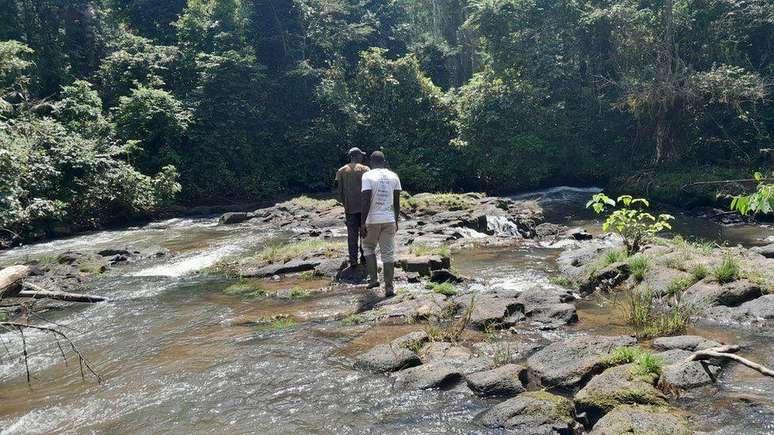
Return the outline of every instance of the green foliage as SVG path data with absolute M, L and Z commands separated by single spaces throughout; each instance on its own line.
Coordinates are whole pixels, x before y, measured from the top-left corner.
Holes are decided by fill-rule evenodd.
M 763 176 L 759 171 L 754 174 L 755 181 L 758 183 L 756 192 L 746 196 L 735 196 L 730 204 L 730 208 L 737 211 L 743 215 L 746 215 L 751 212 L 754 214 L 760 213 L 767 214 L 774 212 L 774 184 L 763 182 Z
M 246 280 L 241 281 L 230 285 L 223 290 L 223 293 L 228 295 L 252 298 L 262 297 L 266 295 L 266 290 L 262 288 L 259 282 Z
M 693 278 L 693 280 L 697 282 L 703 279 L 709 275 L 709 273 L 707 269 L 704 265 L 699 264 L 691 268 L 690 272 Z
M 712 277 L 720 284 L 732 282 L 739 279 L 741 271 L 739 261 L 735 258 L 729 255 L 726 255 L 721 264 L 716 267 L 712 270 Z
M 549 283 L 559 286 L 567 288 L 572 288 L 573 284 L 571 280 L 570 280 L 566 277 L 559 275 L 557 276 L 553 276 L 549 277 Z
M 266 332 L 279 331 L 292 328 L 298 324 L 296 320 L 290 317 L 286 316 L 277 316 L 277 317 L 265 322 L 260 323 L 255 329 L 259 332 Z
M 354 314 L 348 316 L 342 320 L 342 323 L 347 326 L 352 326 L 364 323 L 366 320 L 362 315 Z
M 408 252 L 415 256 L 422 256 L 437 255 L 443 257 L 451 257 L 451 249 L 447 246 L 433 246 L 415 245 L 411 245 Z
M 600 263 L 600 267 L 605 267 L 611 264 L 625 261 L 628 257 L 627 252 L 622 250 L 612 250 L 605 252 L 602 257 Z
M 301 287 L 296 286 L 298 287 L 293 287 L 288 294 L 288 298 L 291 299 L 298 299 L 306 297 L 309 295 L 308 291 Z
M 653 355 L 647 351 L 638 347 L 624 346 L 617 348 L 603 359 L 603 365 L 609 367 L 633 363 L 631 374 L 641 378 L 647 382 L 652 382 L 660 376 L 663 364 L 663 360 Z
M 608 197 L 603 193 L 598 193 L 593 196 L 586 206 L 587 208 L 592 207 L 597 214 L 605 212 L 608 207 L 615 208 L 608 213 L 602 227 L 604 231 L 612 230 L 623 237 L 627 255 L 632 255 L 638 252 L 644 242 L 654 235 L 664 230 L 672 228 L 669 221 L 675 219 L 671 215 L 661 214 L 656 217 L 642 210 L 650 205 L 645 198 L 634 198 L 629 195 L 623 195 L 614 200 Z
M 684 291 L 697 282 L 697 281 L 693 275 L 687 276 L 673 279 L 669 284 L 666 289 L 667 295 L 675 297 L 679 297 Z
M 649 268 L 650 264 L 650 258 L 642 254 L 638 254 L 628 258 L 627 262 L 630 268 L 631 277 L 632 276 L 636 282 L 643 282 L 645 275 Z
M 655 294 L 649 290 L 642 291 L 634 290 L 627 295 L 623 308 L 627 324 L 633 327 L 638 338 L 647 338 L 683 334 L 694 315 L 698 314 L 698 307 L 680 302 L 678 294 L 671 305 L 660 309 L 657 314 L 654 309 Z
M 433 292 L 441 294 L 445 296 L 453 296 L 457 295 L 457 291 L 454 285 L 448 282 L 442 283 L 427 283 L 426 288 L 433 291 Z

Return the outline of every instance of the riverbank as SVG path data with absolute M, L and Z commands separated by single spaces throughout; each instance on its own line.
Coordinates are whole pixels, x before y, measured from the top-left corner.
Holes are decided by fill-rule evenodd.
M 77 329 L 86 315 L 94 332 L 73 333 L 106 378 L 104 385 L 84 384 L 64 367 L 55 350 L 32 339 L 34 394 L 24 394 L 17 363 L 2 363 L 2 383 L 19 397 L 0 408 L 0 422 L 21 431 L 102 428 L 150 419 L 194 431 L 207 430 L 208 420 L 252 431 L 269 419 L 289 431 L 333 430 L 326 421 L 334 421 L 353 430 L 491 432 L 543 427 L 565 431 L 600 430 L 636 417 L 671 422 L 672 431 L 705 430 L 710 413 L 713 428 L 765 427 L 769 397 L 774 391 L 765 380 L 723 363 L 717 381 L 681 390 L 679 395 L 660 381 L 694 375 L 671 367 L 702 343 L 741 344 L 742 355 L 771 366 L 773 356 L 760 345 L 771 339 L 766 330 L 739 322 L 722 325 L 723 334 L 691 325 L 682 333 L 704 338 L 677 338 L 677 344 L 636 337 L 636 331 L 615 314 L 620 310 L 609 301 L 616 290 L 585 292 L 558 280 L 564 257 L 577 250 L 596 250 L 588 265 L 615 248 L 615 240 L 599 235 L 592 224 L 586 230 L 544 222 L 540 204 L 474 195 L 405 197 L 406 221 L 401 225 L 402 263 L 397 297 L 387 299 L 357 283 L 362 275 L 342 273 L 344 231 L 336 204 L 303 198 L 245 214 L 228 214 L 220 219 L 174 220 L 135 230 L 96 234 L 91 237 L 28 247 L 0 255 L 3 264 L 26 258 L 67 258 L 66 251 L 82 252 L 84 260 L 111 247 L 141 253 L 90 275 L 75 260 L 68 274 L 88 274 L 88 290 L 111 298 L 107 303 L 46 313 L 51 319 Z M 660 374 L 632 375 L 645 364 L 643 354 L 618 348 L 640 348 L 663 359 Z M 760 392 L 745 389 L 747 408 L 723 404 L 707 392 L 721 392 L 724 397 L 741 397 L 742 391 L 727 391 L 754 385 Z M 179 409 L 180 402 L 204 415 L 221 408 L 223 417 L 196 418 Z M 732 414 L 752 407 L 761 412 L 740 418 Z M 66 423 L 51 410 L 71 410 Z M 112 417 L 91 419 L 86 416 L 107 411 Z M 663 259 L 654 259 L 652 272 L 659 272 Z M 716 252 L 721 262 L 727 248 L 713 248 Z M 159 403 L 154 410 L 141 405 L 145 401 Z M 104 401 L 111 396 L 124 398 L 116 403 Z M 599 391 L 600 384 L 616 387 Z M 143 382 L 131 381 L 141 373 Z

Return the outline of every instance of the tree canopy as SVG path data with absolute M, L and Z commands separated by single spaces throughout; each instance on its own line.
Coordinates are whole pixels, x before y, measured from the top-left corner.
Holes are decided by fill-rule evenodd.
M 773 147 L 774 111 L 770 96 L 774 67 L 774 3 L 768 0 L 187 0 L 153 1 L 100 0 L 0 0 L 0 226 L 10 233 L 41 234 L 62 226 L 93 227 L 121 218 L 142 215 L 173 201 L 189 204 L 253 201 L 295 193 L 327 190 L 347 148 L 382 149 L 408 189 L 446 191 L 470 189 L 504 193 L 557 183 L 606 183 L 622 174 L 686 172 L 686 168 L 737 168 L 745 174 L 765 168 L 757 149 Z

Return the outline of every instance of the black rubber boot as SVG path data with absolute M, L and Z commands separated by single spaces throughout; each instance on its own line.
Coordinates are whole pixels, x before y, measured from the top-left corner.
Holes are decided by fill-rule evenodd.
M 394 275 L 394 263 L 384 263 L 383 268 L 385 287 L 385 296 L 388 297 L 394 296 L 394 287 L 393 283 Z
M 368 288 L 375 288 L 379 287 L 378 274 L 378 268 L 376 255 L 370 255 L 366 257 L 366 261 L 367 269 L 369 277 L 369 281 Z

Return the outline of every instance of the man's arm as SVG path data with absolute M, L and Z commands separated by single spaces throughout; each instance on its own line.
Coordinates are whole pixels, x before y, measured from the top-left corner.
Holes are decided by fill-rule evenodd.
M 335 177 L 335 181 L 337 193 L 337 198 L 343 205 L 344 201 L 344 191 L 343 184 L 341 178 L 340 172 L 337 172 Z
M 400 216 L 400 211 L 401 207 L 400 202 L 401 190 L 394 190 L 393 193 L 393 204 L 395 216 L 396 228 L 397 230 Z
M 364 190 L 361 194 L 361 233 L 364 237 L 366 233 L 366 222 L 368 215 L 370 211 L 371 198 L 372 190 Z

